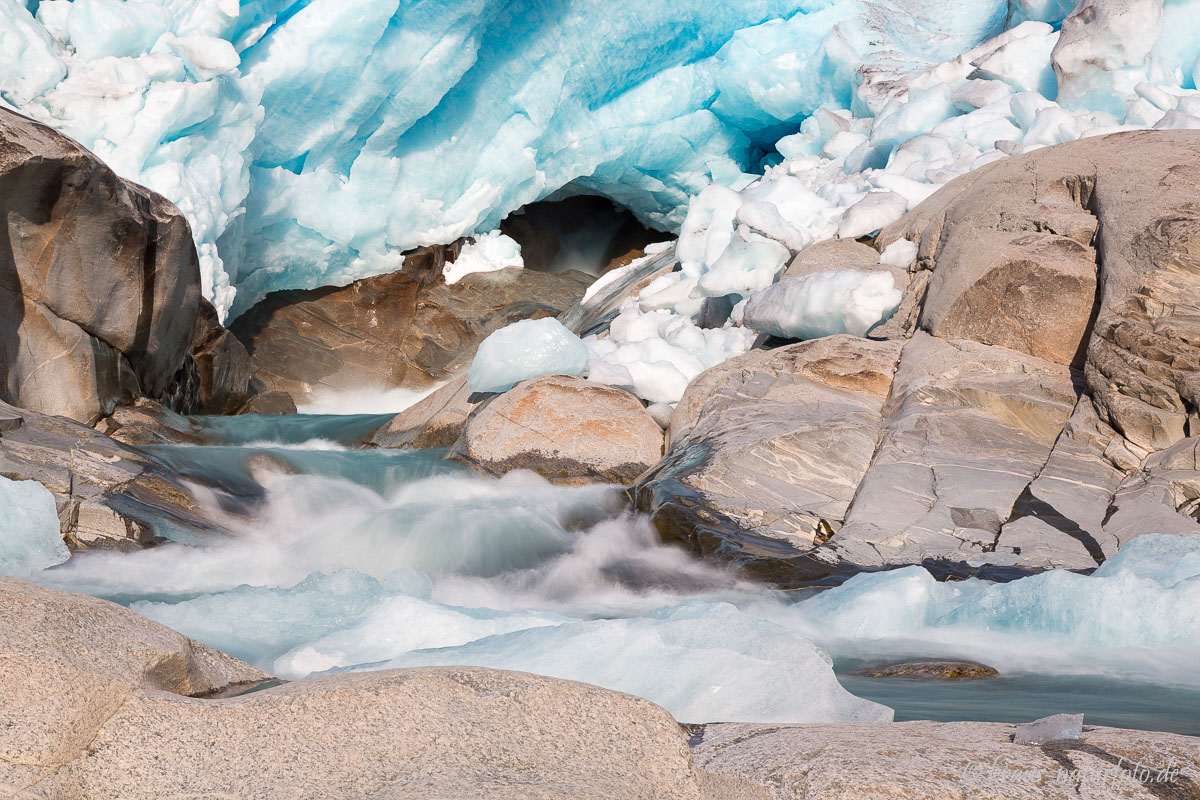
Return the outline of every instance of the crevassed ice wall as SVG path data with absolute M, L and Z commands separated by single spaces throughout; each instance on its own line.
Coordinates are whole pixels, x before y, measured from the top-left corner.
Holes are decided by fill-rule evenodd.
M 711 181 L 734 182 L 823 102 L 850 106 L 863 60 L 894 72 L 946 58 L 1002 30 L 1010 17 L 1006 2 L 937 3 L 930 0 L 783 0 L 608 2 L 573 0 L 0 0 L 0 100 L 67 133 L 108 161 L 119 173 L 167 195 L 190 219 L 201 254 L 206 292 L 223 312 L 242 310 L 268 290 L 342 282 L 398 268 L 400 250 L 494 228 L 513 209 L 562 189 L 604 194 L 628 207 L 650 224 L 673 230 L 681 223 L 689 197 Z

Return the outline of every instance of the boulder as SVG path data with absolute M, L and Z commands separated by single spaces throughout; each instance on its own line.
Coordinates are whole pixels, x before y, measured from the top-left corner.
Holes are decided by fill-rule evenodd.
M 941 800 L 952 796 L 1000 800 L 1019 797 L 1031 800 L 1083 797 L 1092 800 L 1124 800 L 1195 796 L 1200 790 L 1200 738 L 1167 733 L 1085 726 L 1081 738 L 1038 745 L 1013 743 L 1016 726 L 996 723 L 920 721 L 882 724 L 824 725 L 773 725 L 725 724 L 691 727 L 691 744 L 697 767 L 705 773 L 754 785 L 762 794 L 744 788 L 742 796 L 778 800 L 832 800 L 844 798 L 903 798 L 907 800 Z
M 858 485 L 871 462 L 879 435 L 882 410 L 903 344 L 838 335 L 766 351 L 753 351 L 702 373 L 689 386 L 670 419 L 668 455 L 634 487 L 639 508 L 651 514 L 663 538 L 684 542 L 699 553 L 718 551 L 744 564 L 749 560 L 783 558 L 811 548 L 839 529 Z
M 559 315 L 581 297 L 592 278 L 574 271 L 556 274 L 513 268 L 467 275 L 454 285 L 444 283 L 441 266 L 456 255 L 458 247 L 428 248 L 407 257 L 403 271 L 367 278 L 346 286 L 273 293 L 232 322 L 231 329 L 249 351 L 256 393 L 285 392 L 300 406 L 321 390 L 390 389 L 425 389 L 447 380 L 470 364 L 475 348 L 489 333 L 518 320 Z
M 1013 351 L 965 340 L 945 341 L 919 332 L 905 346 L 883 416 L 882 433 L 874 457 L 857 488 L 843 527 L 827 546 L 843 560 L 862 565 L 920 563 L 927 559 L 957 560 L 994 551 L 1001 526 L 1026 488 L 1040 472 L 1077 400 L 1069 369 Z
M 0 402 L 0 412 L 21 420 L 20 424 L 0 433 L 0 475 L 13 480 L 35 480 L 47 487 L 54 496 L 64 539 L 72 549 L 112 548 L 129 549 L 145 546 L 168 528 L 194 532 L 210 532 L 214 529 L 179 476 L 157 464 L 145 453 L 68 419 L 10 407 Z
M 1101 418 L 1128 441 L 1151 453 L 1183 440 L 1200 396 L 1200 215 L 1196 211 L 1194 186 L 1200 177 L 1200 131 L 1144 131 L 1091 138 L 995 162 L 949 183 L 878 237 L 880 247 L 903 237 L 919 243 L 918 266 L 934 270 L 920 326 L 936 335 L 965 337 L 1000 344 L 1058 363 L 1084 367 L 1085 388 Z M 1085 4 L 1072 15 L 1079 26 L 1097 14 L 1098 4 Z M 1088 258 L 1094 258 L 1095 283 L 1089 276 Z
M 188 224 L 176 208 L 160 196 L 120 178 L 92 154 L 62 134 L 9 111 L 0 109 L 0 209 L 6 222 L 0 248 L 0 400 L 44 413 L 62 415 L 90 425 L 120 403 L 142 396 L 160 399 L 178 398 L 177 374 L 184 370 L 201 294 L 198 260 Z
M 593 383 L 574 376 L 552 375 L 525 381 L 481 406 L 471 417 L 460 440 L 452 447 L 452 456 L 494 475 L 517 469 L 530 469 L 556 482 L 571 483 L 595 482 L 628 483 L 662 458 L 663 432 L 636 397 L 621 389 Z
M 608 272 L 588 288 L 583 298 L 577 301 L 560 319 L 566 327 L 581 337 L 605 331 L 612 320 L 619 314 L 622 304 L 629 299 L 636 296 L 656 279 L 675 271 L 680 267 L 673 246 L 656 250 L 650 255 L 637 262 Z
M 269 676 L 111 603 L 0 578 L 0 603 L 5 621 L 0 639 L 0 793 L 21 799 L 86 800 L 93 798 L 232 797 L 349 800 L 368 797 L 401 800 L 436 797 L 541 798 L 617 797 L 691 800 L 704 797 L 684 737 L 670 714 L 645 700 L 581 684 L 525 674 L 466 667 L 395 670 L 310 679 L 230 697 L 230 689 L 260 686 Z
M 483 399 L 467 387 L 467 377 L 464 373 L 396 416 L 371 436 L 368 443 L 379 447 L 420 449 L 449 447 L 459 440 L 465 429 L 470 415 Z

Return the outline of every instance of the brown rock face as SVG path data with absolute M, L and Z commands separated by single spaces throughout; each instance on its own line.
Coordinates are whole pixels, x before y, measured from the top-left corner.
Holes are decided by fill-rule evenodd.
M 196 413 L 209 414 L 228 414 L 237 410 L 246 398 L 250 377 L 250 360 L 245 348 L 230 331 L 220 324 L 216 311 L 208 301 L 201 299 L 200 310 L 192 337 L 191 351 L 196 363 L 199 381 Z
M 912 678 L 928 678 L 942 680 L 971 680 L 995 677 L 999 675 L 998 671 L 994 668 L 977 662 L 956 660 L 921 660 L 866 668 L 855 673 L 863 677 L 876 678 L 907 677 Z
M 514 469 L 531 469 L 550 479 L 564 483 L 602 481 L 627 484 L 662 457 L 663 432 L 636 397 L 622 390 L 591 383 L 573 376 L 552 375 L 525 381 L 481 407 L 471 418 L 453 452 L 458 457 L 490 473 L 501 474 Z
M 200 297 L 199 268 L 187 221 L 162 197 L 121 179 L 90 153 L 63 135 L 7 110 L 0 112 L 0 261 L 0 398 L 24 408 L 66 416 L 90 424 L 120 403 L 138 396 L 165 398 L 186 357 Z
M 445 380 L 468 365 L 479 342 L 496 329 L 522 319 L 559 315 L 580 297 L 591 279 L 578 273 L 547 274 L 518 268 L 469 275 L 450 287 L 440 277 L 445 257 L 455 254 L 432 248 L 431 252 L 410 256 L 403 271 L 361 280 L 347 286 L 273 293 L 233 322 L 231 329 L 249 350 L 253 377 L 260 393 L 283 391 L 301 405 L 321 389 L 396 388 L 422 389 Z

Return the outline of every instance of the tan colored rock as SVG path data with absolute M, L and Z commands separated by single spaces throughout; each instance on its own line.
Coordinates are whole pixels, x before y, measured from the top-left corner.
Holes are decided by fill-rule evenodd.
M 395 417 L 371 436 L 369 443 L 380 447 L 421 449 L 451 447 L 463 433 L 470 415 L 478 406 L 481 400 L 472 401 L 473 394 L 467 386 L 465 372 Z
M 769 351 L 754 351 L 704 372 L 691 383 L 670 419 L 668 455 L 634 487 L 639 508 L 651 514 L 663 538 L 683 542 L 699 553 L 719 551 L 740 562 L 780 559 L 807 550 L 839 529 L 856 488 L 870 464 L 880 432 L 880 412 L 889 391 L 902 343 L 875 341 L 844 335 L 808 341 Z
M 864 271 L 890 270 L 894 268 L 879 265 L 879 252 L 870 246 L 853 239 L 830 239 L 810 246 L 801 251 L 791 260 L 783 277 L 799 277 L 819 271 L 832 269 L 837 270 L 848 269 Z M 896 283 L 903 290 L 904 270 L 899 270 L 903 278 Z
M 664 433 L 635 396 L 623 390 L 592 383 L 574 376 L 552 375 L 521 382 L 509 391 L 492 399 L 472 416 L 451 455 L 490 473 L 499 475 L 515 469 L 530 469 L 556 482 L 575 483 L 598 481 L 627 484 L 660 460 Z
M 264 674 L 112 603 L 0 578 L 0 605 L 6 625 L 0 627 L 0 794 L 25 800 L 158 800 L 165 797 L 222 797 L 269 800 L 283 796 L 297 800 L 404 800 L 481 797 L 509 800 L 605 797 L 656 800 L 700 800 L 703 792 L 681 729 L 666 711 L 642 699 L 586 685 L 525 674 L 467 667 L 396 670 L 311 679 L 223 699 L 198 699 L 235 686 L 262 683 Z
M 0 209 L 8 227 L 0 251 L 0 398 L 15 405 L 91 423 L 120 403 L 141 396 L 164 398 L 171 393 L 177 372 L 184 366 L 200 295 L 199 264 L 189 228 L 181 213 L 161 196 L 121 179 L 91 153 L 63 135 L 10 111 L 0 109 Z
M 868 565 L 919 563 L 928 558 L 954 561 L 992 551 L 1003 524 L 1017 500 L 1043 468 L 1077 400 L 1069 369 L 1001 348 L 964 340 L 947 342 L 919 332 L 905 346 L 887 404 L 883 410 L 883 434 L 869 468 L 859 484 L 844 524 L 827 546 L 843 560 Z
M 1083 364 L 1087 388 L 1101 417 L 1129 441 L 1150 452 L 1168 448 L 1186 435 L 1189 410 L 1200 406 L 1200 218 L 1195 206 L 1195 186 L 1200 177 L 1200 131 L 1145 131 L 1091 138 L 998 161 L 953 181 L 879 235 L 880 247 L 903 236 L 919 243 L 918 265 L 935 271 L 920 325 L 941 336 L 969 336 L 1019 349 L 1061 363 Z M 967 313 L 971 308 L 988 309 L 987 293 L 1010 296 L 1008 315 Z M 1095 245 L 1098 307 L 1089 301 L 1086 250 Z M 1076 336 L 1086 348 L 1086 359 L 1065 360 Z M 1019 242 L 1026 236 L 1037 257 L 1024 266 Z M 1097 11 L 1080 7 L 1075 25 Z M 988 265 L 1016 264 L 992 276 Z M 1085 315 L 1094 320 L 1089 338 Z
M 976 230 L 956 236 L 940 255 L 927 292 L 919 324 L 930 333 L 944 339 L 968 339 L 1015 350 L 1058 364 L 1080 363 L 1082 359 L 1082 347 L 1092 313 L 1096 290 L 1095 251 L 1070 238 L 1053 234 Z
M 693 727 L 691 741 L 697 767 L 703 772 L 759 785 L 769 800 L 846 800 L 862 798 L 888 798 L 892 800 L 943 800 L 947 798 L 1053 800 L 1125 800 L 1194 796 L 1200 789 L 1200 738 L 1174 734 L 1085 726 L 1082 738 L 1038 746 L 1012 743 L 1015 726 L 997 723 L 920 721 L 882 724 L 808 725 L 768 725 L 724 724 Z M 1121 770 L 1135 770 L 1138 764 L 1150 770 L 1152 780 L 1142 780 Z
M 386 389 L 427 389 L 467 368 L 479 343 L 498 328 L 523 319 L 560 315 L 582 296 L 592 278 L 574 271 L 556 274 L 514 268 L 467 275 L 454 285 L 444 284 L 442 266 L 457 253 L 457 246 L 424 249 L 407 257 L 403 271 L 362 279 L 347 286 L 273 293 L 234 321 L 230 328 L 249 350 L 255 392 L 286 392 L 301 406 L 322 390 Z

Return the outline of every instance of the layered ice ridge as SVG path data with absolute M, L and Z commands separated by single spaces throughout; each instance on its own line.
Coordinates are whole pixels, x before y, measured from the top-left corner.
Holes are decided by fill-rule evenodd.
M 557 193 L 594 193 L 610 197 L 653 226 L 674 230 L 683 222 L 689 198 L 710 182 L 742 185 L 761 169 L 762 157 L 824 104 L 871 109 L 873 74 L 902 74 L 961 52 L 1003 30 L 1010 9 L 998 0 L 952 6 L 921 0 L 752 0 L 728 5 L 686 0 L 674 3 L 517 2 L 513 0 L 321 0 L 3 0 L 0 4 L 0 97 L 7 104 L 76 138 L 127 177 L 167 195 L 189 218 L 199 247 L 206 293 L 223 313 L 238 313 L 269 290 L 339 283 L 400 268 L 402 250 L 492 230 L 512 210 Z

